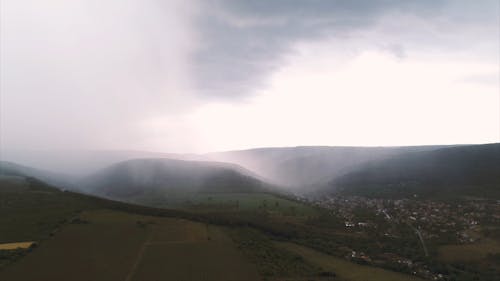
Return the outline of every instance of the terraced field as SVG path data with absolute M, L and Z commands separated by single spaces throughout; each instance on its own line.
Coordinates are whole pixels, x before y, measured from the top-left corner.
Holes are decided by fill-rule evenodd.
M 256 268 L 243 257 L 232 242 L 221 230 L 216 227 L 181 219 L 152 217 L 131 214 L 114 211 L 102 210 L 84 212 L 77 221 L 64 227 L 50 239 L 45 241 L 34 251 L 19 261 L 0 272 L 0 280 L 123 280 L 127 281 L 140 280 L 260 280 Z

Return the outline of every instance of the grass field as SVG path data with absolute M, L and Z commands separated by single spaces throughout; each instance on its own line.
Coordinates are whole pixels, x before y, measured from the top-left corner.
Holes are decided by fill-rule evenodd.
M 325 272 L 321 268 L 306 261 L 298 255 L 276 246 L 270 238 L 270 237 L 254 229 L 248 228 L 228 228 L 227 231 L 240 250 L 256 265 L 260 273 L 271 280 L 320 280 L 321 274 Z M 326 276 L 333 276 L 331 272 Z
M 129 281 L 136 280 L 259 280 L 256 268 L 244 259 L 230 239 L 215 227 L 182 219 L 150 217 L 112 211 L 102 210 L 86 212 L 82 214 L 78 223 L 67 225 L 51 238 L 45 241 L 30 254 L 0 272 L 0 280 L 125 280 Z
M 50 237 L 51 233 L 67 220 L 74 216 L 83 209 L 88 209 L 93 208 L 94 202 L 89 198 L 78 196 L 65 192 L 61 192 L 53 188 L 48 188 L 29 183 L 24 180 L 14 180 L 3 177 L 0 181 L 0 243 L 5 243 L 23 241 L 39 241 Z
M 0 192 L 17 192 L 26 190 L 29 188 L 28 184 L 24 178 L 23 177 L 15 176 L 0 175 Z
M 342 280 L 351 281 L 417 281 L 422 279 L 412 276 L 373 267 L 360 265 L 335 257 L 319 252 L 315 250 L 292 243 L 284 242 L 275 242 L 278 246 L 301 256 L 306 260 L 326 270 L 335 272 L 338 277 Z
M 478 261 L 485 258 L 490 254 L 500 254 L 500 242 L 496 241 L 492 239 L 482 239 L 475 243 L 470 244 L 458 245 L 446 245 L 439 248 L 439 259 L 445 262 L 465 262 Z
M 224 209 L 240 211 L 255 211 L 259 210 L 282 215 L 307 216 L 316 214 L 316 210 L 309 206 L 293 201 L 270 194 L 264 193 L 199 193 L 190 195 L 185 198 L 183 207 L 190 209 L 198 209 L 202 210 L 211 209 Z

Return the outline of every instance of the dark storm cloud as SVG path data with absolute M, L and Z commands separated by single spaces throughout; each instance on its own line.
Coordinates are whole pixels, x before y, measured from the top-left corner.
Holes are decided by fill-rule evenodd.
M 251 90 L 263 86 L 265 82 L 263 78 L 280 65 L 280 61 L 294 42 L 324 37 L 337 37 L 346 36 L 349 31 L 371 26 L 383 15 L 393 12 L 399 12 L 416 16 L 430 18 L 440 15 L 445 3 L 441 1 L 351 1 L 344 0 L 330 1 L 294 1 L 276 0 L 274 1 L 211 1 L 204 4 L 204 12 L 198 21 L 202 32 L 203 43 L 196 57 L 195 72 L 200 93 L 209 97 L 227 99 L 244 97 Z M 404 56 L 404 50 L 400 45 L 392 48 L 398 56 Z

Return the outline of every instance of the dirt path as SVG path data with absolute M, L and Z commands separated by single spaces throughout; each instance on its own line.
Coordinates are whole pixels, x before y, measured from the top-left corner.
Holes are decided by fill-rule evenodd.
M 127 276 L 126 275 L 125 281 L 131 281 L 133 276 L 135 273 L 137 269 L 137 268 L 141 261 L 145 251 L 148 245 L 150 245 L 150 242 L 153 235 L 153 231 L 151 231 L 151 232 L 146 240 L 145 240 L 140 249 L 137 256 L 131 269 Z

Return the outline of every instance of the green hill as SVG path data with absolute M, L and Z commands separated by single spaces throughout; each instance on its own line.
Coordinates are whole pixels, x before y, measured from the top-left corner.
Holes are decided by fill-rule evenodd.
M 110 198 L 123 200 L 158 195 L 192 193 L 243 193 L 264 192 L 270 186 L 251 176 L 249 172 L 235 165 L 214 162 L 189 161 L 166 159 L 139 159 L 122 162 L 111 166 L 83 179 L 79 184 L 85 192 Z
M 425 196 L 475 196 L 500 198 L 500 144 L 475 145 L 443 148 L 436 150 L 402 154 L 388 160 L 371 162 L 331 182 L 326 190 L 330 192 L 337 192 L 342 194 L 393 197 L 410 196 L 414 194 Z
M 398 147 L 347 147 L 309 146 L 294 147 L 259 148 L 246 150 L 212 153 L 203 155 L 201 159 L 206 159 L 231 163 L 235 163 L 255 172 L 267 180 L 276 184 L 294 188 L 299 191 L 304 191 L 309 189 L 313 186 L 317 186 L 325 184 L 337 177 L 341 176 L 366 163 L 385 159 L 410 152 L 427 151 L 438 149 L 444 146 L 420 146 Z
M 10 162 L 6 161 L 0 161 L 0 176 L 5 175 L 9 176 L 32 177 L 40 180 L 54 186 L 61 188 L 69 188 L 73 186 L 71 177 L 66 175 L 44 170 L 31 167 L 25 166 Z

